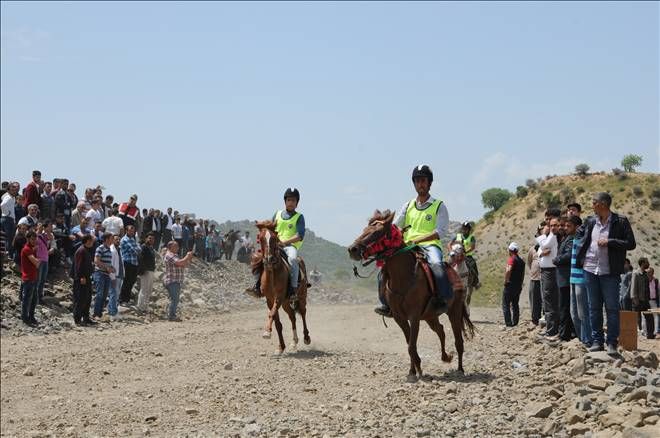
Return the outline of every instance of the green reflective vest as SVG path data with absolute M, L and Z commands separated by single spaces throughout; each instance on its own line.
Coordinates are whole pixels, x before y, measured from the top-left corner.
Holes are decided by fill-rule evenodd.
M 284 211 L 280 210 L 275 214 L 276 222 L 276 231 L 278 235 L 280 241 L 284 241 L 289 239 L 296 235 L 297 233 L 296 225 L 298 220 L 301 215 L 297 212 L 290 218 L 286 220 L 281 217 Z M 302 245 L 303 240 L 290 244 L 299 250 Z
M 467 237 L 464 237 L 461 232 L 456 235 L 455 241 L 461 243 L 461 244 L 465 250 L 468 246 L 472 246 L 474 242 L 474 236 L 475 235 L 471 234 Z M 469 252 L 464 253 L 467 256 L 473 256 L 474 250 L 474 249 Z
M 427 235 L 436 230 L 438 211 L 442 201 L 436 199 L 434 202 L 422 210 L 418 209 L 416 204 L 416 200 L 412 199 L 408 205 L 405 216 L 404 227 L 410 226 L 404 234 L 404 241 L 409 242 L 422 236 Z M 429 246 L 434 245 L 441 248 L 441 241 L 438 239 L 418 243 L 421 246 Z

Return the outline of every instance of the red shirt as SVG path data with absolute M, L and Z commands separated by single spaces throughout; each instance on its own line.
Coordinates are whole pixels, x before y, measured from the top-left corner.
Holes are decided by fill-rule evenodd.
M 31 181 L 24 189 L 24 195 L 23 206 L 27 209 L 30 204 L 35 204 L 39 206 L 40 204 L 41 197 L 39 192 L 39 188 L 35 182 Z
M 22 250 L 20 255 L 21 259 L 21 277 L 23 281 L 37 281 L 38 277 L 38 270 L 37 268 L 28 257 L 31 255 L 36 257 L 35 249 L 31 247 L 26 243 Z

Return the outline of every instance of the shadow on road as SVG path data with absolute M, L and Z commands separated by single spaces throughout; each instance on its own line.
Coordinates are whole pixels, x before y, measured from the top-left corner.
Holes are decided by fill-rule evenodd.
M 495 375 L 490 373 L 478 372 L 462 374 L 456 370 L 451 370 L 439 375 L 427 374 L 426 376 L 431 378 L 432 380 L 436 380 L 446 382 L 478 383 L 489 383 L 497 377 Z
M 329 357 L 335 355 L 329 352 L 312 349 L 309 350 L 298 350 L 289 352 L 286 356 L 287 357 L 302 359 L 311 359 L 319 357 Z

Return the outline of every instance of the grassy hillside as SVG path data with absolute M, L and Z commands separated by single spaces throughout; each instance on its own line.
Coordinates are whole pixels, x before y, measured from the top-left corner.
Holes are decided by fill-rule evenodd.
M 627 216 L 631 223 L 637 242 L 637 249 L 627 254 L 634 264 L 641 255 L 649 258 L 652 266 L 660 269 L 660 176 L 656 174 L 647 174 L 641 173 L 617 175 L 600 173 L 584 177 L 572 176 L 553 177 L 530 184 L 529 193 L 523 197 L 514 197 L 496 212 L 487 214 L 476 226 L 475 233 L 478 243 L 476 254 L 479 265 L 483 287 L 474 295 L 479 304 L 494 304 L 500 301 L 504 267 L 507 255 L 507 244 L 515 240 L 522 248 L 521 252 L 526 256 L 528 249 L 532 246 L 534 234 L 537 226 L 543 219 L 544 212 L 549 204 L 557 204 L 562 207 L 573 201 L 579 202 L 583 207 L 583 218 L 591 214 L 591 200 L 593 193 L 600 191 L 609 192 L 613 198 L 613 211 Z M 525 284 L 524 294 L 528 290 Z

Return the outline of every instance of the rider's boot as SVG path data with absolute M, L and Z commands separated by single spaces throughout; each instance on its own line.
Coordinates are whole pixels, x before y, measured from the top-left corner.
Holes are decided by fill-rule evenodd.
M 437 315 L 448 312 L 448 306 L 446 301 L 443 296 L 442 291 L 443 288 L 451 287 L 450 285 L 446 284 L 448 281 L 442 265 L 437 264 L 429 265 L 434 276 L 436 290 L 436 294 L 431 299 L 430 303 L 432 311 Z
M 244 291 L 248 294 L 256 298 L 261 298 L 262 296 L 260 288 L 261 277 L 261 273 L 257 273 L 256 275 L 255 273 L 255 285 L 250 288 L 248 288 Z
M 378 296 L 380 303 L 374 310 L 377 314 L 387 317 L 392 317 L 391 310 L 384 298 L 384 294 L 382 288 L 382 277 L 380 272 L 378 278 Z

